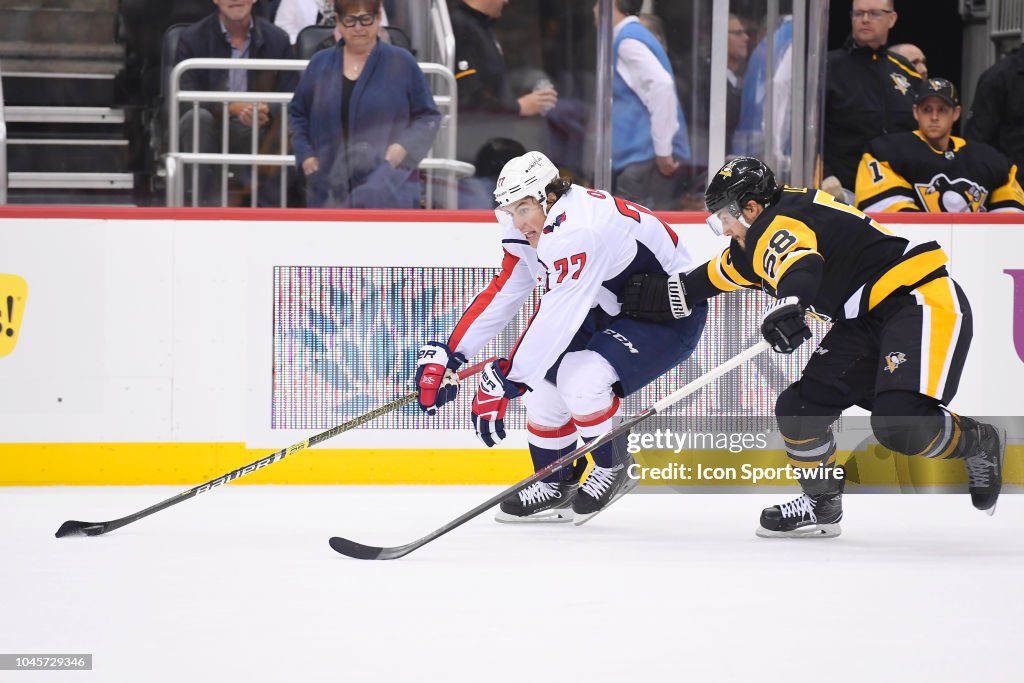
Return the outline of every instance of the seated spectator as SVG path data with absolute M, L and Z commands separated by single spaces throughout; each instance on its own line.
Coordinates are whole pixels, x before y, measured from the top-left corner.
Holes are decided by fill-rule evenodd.
M 908 43 L 902 43 L 888 47 L 890 52 L 904 57 L 924 79 L 928 79 L 928 73 L 926 57 L 923 52 L 918 46 Z
M 290 59 L 292 54 L 287 35 L 268 21 L 251 13 L 255 0 L 213 0 L 218 11 L 186 28 L 182 33 L 176 49 L 175 63 L 194 57 L 245 59 Z M 260 71 L 213 69 L 185 71 L 181 79 L 181 91 L 288 92 L 293 91 L 297 71 Z M 228 106 L 228 152 L 243 154 L 251 151 L 254 120 L 258 128 L 260 153 L 280 153 L 280 116 L 265 103 L 232 102 Z M 195 119 L 191 106 L 181 119 L 181 149 L 192 152 L 194 126 L 198 126 L 199 152 L 216 153 L 222 150 L 221 134 L 223 105 L 219 103 L 202 104 Z M 258 202 L 260 206 L 280 206 L 280 167 L 260 168 Z M 216 205 L 220 203 L 219 165 L 202 164 L 200 170 L 201 205 Z M 245 178 L 251 172 L 249 167 L 232 167 L 236 178 Z M 186 189 L 192 186 L 186 178 Z
M 441 118 L 424 76 L 411 53 L 378 40 L 381 0 L 335 0 L 337 25 L 343 40 L 335 47 L 315 54 L 302 77 L 289 108 L 296 160 L 307 181 L 307 207 L 420 208 L 422 185 L 417 165 L 433 144 Z
M 923 82 L 916 93 L 913 114 L 918 123 L 918 130 L 887 135 L 873 140 L 861 160 L 856 178 L 856 200 L 858 208 L 865 211 L 990 212 L 1024 212 L 1024 192 L 1015 177 L 1016 170 L 1003 155 L 987 144 L 952 136 L 951 131 L 961 112 L 956 89 L 947 79 L 932 78 Z
M 1024 183 L 1024 48 L 1018 48 L 983 72 L 977 84 L 970 117 L 963 132 L 967 139 L 988 143 L 1003 152 L 1017 167 L 1017 181 Z

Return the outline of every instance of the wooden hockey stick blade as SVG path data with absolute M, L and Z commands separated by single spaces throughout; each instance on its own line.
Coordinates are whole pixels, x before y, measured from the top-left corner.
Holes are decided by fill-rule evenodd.
M 124 517 L 99 523 L 70 520 L 63 522 L 55 534 L 57 538 L 101 535 L 136 521 L 150 515 L 254 472 L 310 447 L 414 402 L 417 397 L 417 391 L 411 393 L 372 410 L 345 423 L 338 425 L 305 440 L 250 463 L 147 508 Z M 459 371 L 458 376 L 462 379 L 475 375 L 496 359 L 492 357 Z
M 763 340 L 749 348 L 660 400 L 644 411 L 624 421 L 594 440 L 585 444 L 534 473 L 529 477 L 510 487 L 420 539 L 401 546 L 387 547 L 369 546 L 340 537 L 330 537 L 329 546 L 338 553 L 355 559 L 368 560 L 398 559 L 412 552 L 469 521 L 506 499 L 556 471 L 596 448 L 608 443 L 647 419 L 657 414 L 737 367 L 748 361 L 770 347 L 769 343 Z

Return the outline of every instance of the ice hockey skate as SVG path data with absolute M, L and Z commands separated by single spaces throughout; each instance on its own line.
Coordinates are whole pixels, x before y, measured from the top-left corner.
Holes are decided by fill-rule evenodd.
M 624 462 L 611 468 L 607 468 L 595 466 L 581 487 L 572 503 L 572 508 L 575 514 L 573 522 L 576 527 L 585 523 L 614 503 L 637 486 L 640 480 L 628 476 L 628 467 L 635 462 L 631 455 Z
M 495 517 L 496 521 L 506 523 L 570 522 L 575 517 L 571 506 L 579 488 L 578 480 L 570 480 L 554 483 L 538 482 L 518 492 L 515 497 L 504 500 L 500 505 Z
M 963 447 L 965 451 L 964 462 L 968 477 L 969 489 L 974 507 L 990 515 L 994 515 L 1001 488 L 1006 439 L 1005 430 L 998 429 L 992 425 L 961 417 L 964 439 Z
M 766 538 L 829 538 L 838 536 L 842 532 L 839 523 L 842 518 L 842 494 L 845 482 L 843 477 L 803 482 L 804 494 L 793 501 L 763 509 L 756 535 Z

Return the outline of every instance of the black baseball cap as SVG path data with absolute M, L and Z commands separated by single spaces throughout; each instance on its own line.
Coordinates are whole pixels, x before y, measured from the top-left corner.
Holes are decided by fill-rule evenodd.
M 960 106 L 959 98 L 956 87 L 947 79 L 939 78 L 932 78 L 928 79 L 924 79 L 918 87 L 915 96 L 915 104 L 928 97 L 939 97 L 951 106 L 955 107 Z

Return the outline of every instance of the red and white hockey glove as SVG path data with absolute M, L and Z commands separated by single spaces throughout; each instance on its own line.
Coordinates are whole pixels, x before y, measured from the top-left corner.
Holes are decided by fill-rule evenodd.
M 510 399 L 521 395 L 527 390 L 525 386 L 511 381 L 504 377 L 510 363 L 505 359 L 499 359 L 487 367 L 482 373 L 478 389 L 471 408 L 471 417 L 476 434 L 487 447 L 491 447 L 503 441 L 506 436 L 503 419 Z
M 457 371 L 466 360 L 462 354 L 452 352 L 445 344 L 437 342 L 428 342 L 419 349 L 415 382 L 418 393 L 418 404 L 421 410 L 432 416 L 436 414 L 438 408 L 455 399 L 459 389 Z

